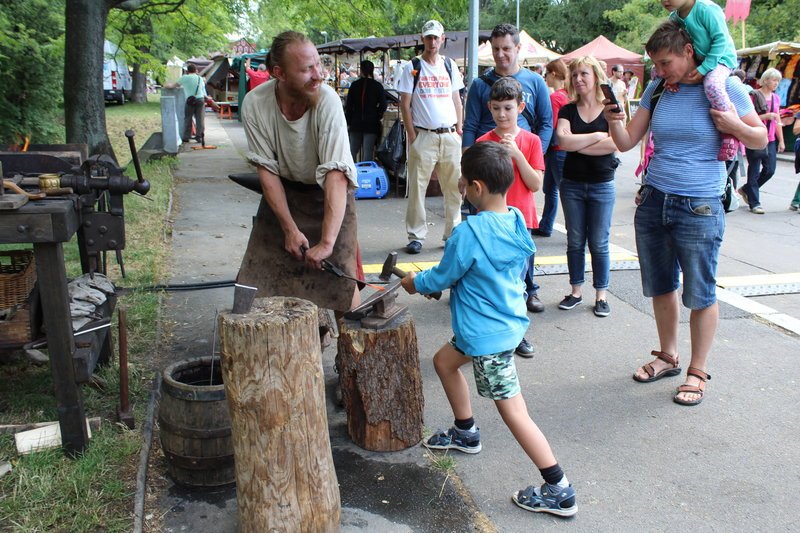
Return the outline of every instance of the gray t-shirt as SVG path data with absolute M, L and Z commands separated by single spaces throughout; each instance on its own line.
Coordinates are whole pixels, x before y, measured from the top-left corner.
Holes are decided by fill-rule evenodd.
M 356 187 L 357 174 L 350 150 L 346 123 L 341 101 L 335 91 L 326 85 L 322 85 L 319 101 L 298 120 L 290 121 L 281 113 L 275 94 L 277 80 L 273 79 L 259 86 L 247 94 L 242 107 L 242 116 L 249 147 L 247 158 L 250 162 L 288 180 L 309 184 L 317 183 L 324 188 L 325 175 L 332 170 L 340 170 Z

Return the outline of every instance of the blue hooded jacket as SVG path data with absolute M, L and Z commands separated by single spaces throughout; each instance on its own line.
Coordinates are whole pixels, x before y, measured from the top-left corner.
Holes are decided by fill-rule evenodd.
M 529 325 L 524 297 L 524 284 L 520 277 L 527 258 L 536 250 L 522 215 L 516 208 L 509 207 L 509 213 L 481 212 L 456 227 L 446 243 L 443 258 L 438 266 L 420 273 L 414 279 L 417 292 L 425 294 L 450 288 L 451 319 L 457 347 L 469 356 L 480 356 L 511 350 L 517 347 Z

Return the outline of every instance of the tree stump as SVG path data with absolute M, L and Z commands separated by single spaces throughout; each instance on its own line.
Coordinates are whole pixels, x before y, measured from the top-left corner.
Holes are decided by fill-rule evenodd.
M 417 444 L 422 436 L 424 402 L 416 332 L 413 319 L 408 312 L 404 312 L 383 329 L 362 328 L 360 323 L 347 320 L 341 321 L 336 362 L 339 371 L 343 400 L 347 416 L 348 433 L 355 444 L 365 449 L 373 451 L 397 451 Z
M 295 298 L 274 297 L 257 299 L 248 314 L 221 313 L 219 318 L 220 346 L 224 383 L 230 411 L 236 475 L 240 529 L 243 533 L 273 531 L 339 531 L 341 505 L 338 484 L 331 453 L 318 329 L 317 308 L 313 303 Z

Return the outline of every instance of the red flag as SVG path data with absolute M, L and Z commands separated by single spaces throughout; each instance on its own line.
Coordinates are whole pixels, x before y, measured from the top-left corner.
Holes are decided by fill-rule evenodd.
M 743 21 L 749 16 L 751 0 L 728 0 L 724 9 L 726 20 L 731 18 L 734 22 Z

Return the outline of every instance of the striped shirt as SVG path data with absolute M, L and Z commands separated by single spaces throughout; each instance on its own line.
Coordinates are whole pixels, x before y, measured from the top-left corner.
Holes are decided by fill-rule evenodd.
M 710 105 L 701 84 L 679 84 L 678 92 L 664 90 L 651 121 L 655 149 L 647 171 L 646 183 L 665 193 L 693 197 L 708 197 L 721 196 L 724 191 L 726 175 L 724 162 L 718 161 L 717 156 L 721 143 L 721 136 L 716 129 L 709 113 Z M 727 80 L 727 92 L 740 117 L 752 111 L 753 106 L 745 88 L 738 78 L 730 76 Z M 641 107 L 650 111 L 651 96 L 657 83 L 651 82 L 645 90 L 641 98 Z

